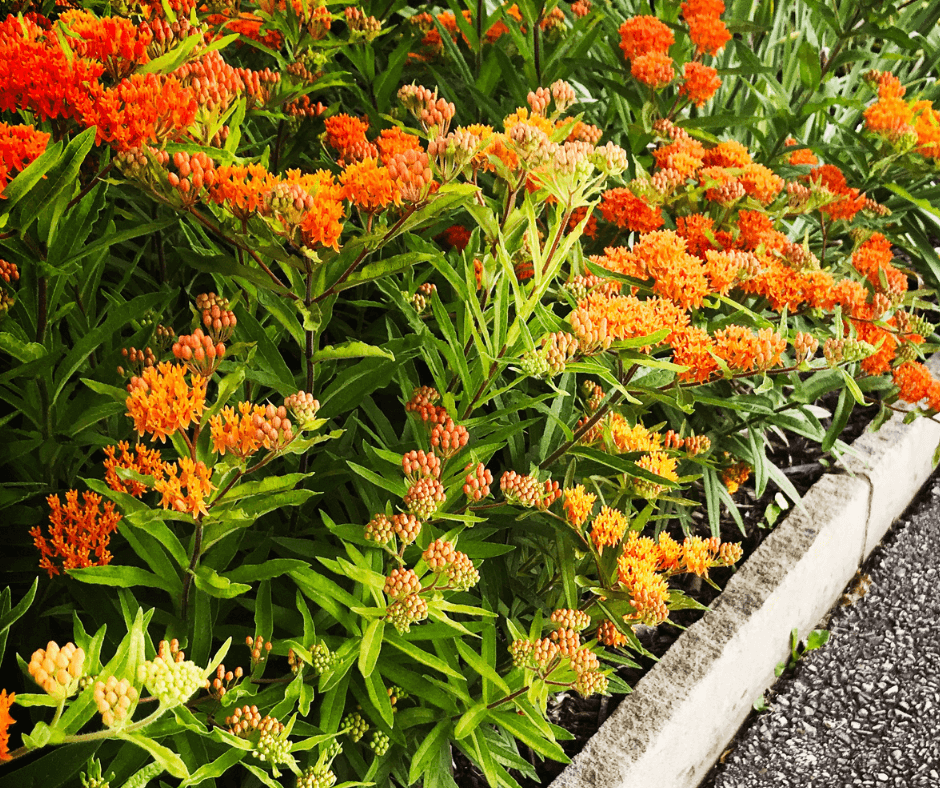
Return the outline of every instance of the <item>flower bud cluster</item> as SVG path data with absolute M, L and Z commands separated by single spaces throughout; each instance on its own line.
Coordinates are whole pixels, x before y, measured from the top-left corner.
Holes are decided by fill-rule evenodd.
M 418 594 L 412 594 L 390 604 L 386 612 L 386 619 L 393 624 L 399 633 L 406 633 L 410 631 L 411 624 L 426 619 L 428 615 L 428 606 L 426 600 Z
M 237 323 L 237 319 L 234 313 L 228 309 L 229 301 L 212 293 L 198 295 L 196 299 L 196 306 L 201 312 L 201 317 L 203 325 L 215 342 L 225 342 L 230 338 Z
M 512 471 L 505 471 L 500 480 L 500 488 L 507 502 L 529 508 L 536 508 L 545 511 L 562 496 L 562 491 L 559 484 L 550 480 L 539 482 L 534 476 L 522 475 Z
M 285 398 L 283 406 L 293 414 L 301 429 L 307 429 L 309 424 L 315 420 L 316 415 L 320 408 L 320 404 L 318 400 L 313 398 L 312 394 L 305 392 L 301 390 Z
M 856 362 L 868 357 L 874 353 L 874 347 L 867 342 L 851 338 L 843 339 L 828 338 L 824 345 L 823 351 L 828 367 L 834 367 L 841 363 L 849 363 Z
M 439 392 L 431 386 L 420 386 L 413 391 L 411 399 L 406 404 L 404 409 L 408 412 L 414 412 L 427 424 L 439 424 L 449 419 L 446 409 L 435 404 L 440 398 Z
M 14 297 L 5 292 L 0 291 L 0 320 L 4 319 L 10 310 L 15 305 L 16 301 Z
M 793 345 L 796 357 L 796 363 L 799 364 L 812 358 L 818 348 L 818 339 L 813 335 L 806 332 L 798 332 L 794 338 Z
M 0 279 L 9 284 L 13 281 L 19 281 L 19 273 L 18 266 L 14 263 L 0 259 Z
M 429 477 L 439 480 L 441 472 L 441 460 L 432 452 L 426 453 L 422 450 L 412 450 L 402 456 L 402 469 L 408 482 L 412 484 L 422 478 Z
M 577 652 L 581 645 L 580 636 L 578 632 L 572 629 L 561 627 L 550 632 L 550 639 L 558 645 L 560 655 L 568 657 L 573 657 Z
M 932 335 L 937 328 L 923 316 L 913 314 L 904 310 L 898 310 L 895 314 L 898 330 L 903 334 L 916 334 L 926 339 Z
M 297 777 L 296 788 L 331 788 L 336 782 L 336 775 L 328 766 L 322 765 L 310 767 Z
M 439 451 L 442 456 L 447 459 L 459 452 L 469 442 L 469 432 L 461 425 L 456 425 L 452 419 L 448 418 L 445 422 L 439 422 L 432 430 L 430 440 L 432 446 Z
M 445 134 L 439 135 L 428 143 L 427 153 L 430 160 L 434 162 L 438 173 L 443 181 L 449 181 L 464 171 L 467 166 L 471 164 L 479 149 L 480 139 L 478 135 L 466 130 L 459 130 Z
M 292 237 L 307 213 L 315 208 L 316 202 L 312 196 L 300 185 L 296 183 L 279 182 L 268 192 L 260 209 L 262 215 L 275 220 L 280 223 L 287 233 L 288 237 Z
M 161 644 L 161 655 L 156 656 L 153 661 L 147 661 L 138 668 L 138 680 L 146 686 L 150 693 L 158 698 L 162 705 L 169 707 L 185 703 L 195 692 L 205 686 L 202 669 L 193 662 L 179 658 L 184 652 L 178 652 L 175 659 L 163 646 L 164 640 Z
M 535 91 L 530 91 L 527 96 L 527 100 L 532 111 L 533 115 L 545 115 L 548 106 L 553 98 L 551 92 L 548 88 L 540 87 Z
M 391 523 L 394 533 L 403 544 L 410 544 L 416 540 L 421 528 L 421 522 L 414 514 L 408 513 L 399 513 L 392 516 Z
M 115 676 L 110 676 L 106 682 L 98 681 L 94 684 L 93 697 L 103 722 L 109 728 L 119 726 L 127 719 L 131 708 L 139 696 L 136 689 L 125 677 L 119 681 Z
M 386 165 L 390 175 L 395 181 L 403 200 L 407 202 L 417 203 L 425 200 L 437 185 L 433 177 L 428 153 L 424 151 L 408 150 L 391 157 Z
M 173 328 L 158 324 L 154 331 L 154 339 L 159 348 L 163 350 L 169 349 L 175 339 L 176 334 Z
M 621 147 L 613 143 L 609 142 L 604 145 L 596 148 L 591 155 L 591 161 L 600 172 L 608 177 L 620 176 L 627 168 L 629 163 L 626 151 Z
M 282 733 L 285 726 L 275 719 L 267 715 L 262 717 L 256 705 L 249 706 L 247 704 L 241 707 L 236 707 L 230 716 L 225 718 L 225 723 L 230 733 L 246 740 L 255 734 L 268 733 L 276 737 Z
M 628 642 L 626 636 L 618 630 L 615 624 L 612 621 L 606 620 L 600 623 L 597 629 L 596 637 L 599 642 L 608 647 L 624 647 Z
M 172 349 L 174 356 L 181 361 L 195 374 L 208 378 L 216 371 L 225 353 L 225 345 L 220 341 L 216 343 L 211 336 L 204 334 L 201 328 L 197 328 L 192 335 L 183 335 L 173 344 Z
M 58 698 L 68 697 L 77 689 L 79 679 L 83 676 L 85 655 L 84 651 L 70 642 L 61 648 L 55 641 L 50 641 L 45 649 L 38 649 L 32 654 L 28 668 L 30 676 L 48 695 Z
M 290 761 L 291 742 L 271 730 L 261 730 L 257 743 L 251 753 L 258 760 L 272 764 L 286 763 Z
M 591 618 L 589 614 L 584 611 L 573 609 L 561 608 L 563 609 L 557 609 L 551 614 L 550 621 L 562 628 L 576 631 L 580 631 L 588 627 L 591 622 Z
M 454 561 L 456 552 L 451 542 L 439 538 L 431 542 L 422 555 L 423 560 L 425 561 L 432 572 L 438 572 Z
M 373 733 L 368 747 L 374 752 L 377 757 L 381 757 L 385 755 L 390 747 L 390 739 L 388 735 L 381 731 L 376 730 Z
M 361 740 L 370 729 L 370 725 L 358 710 L 347 714 L 342 720 L 340 724 L 340 730 L 345 732 L 353 742 L 357 742 Z
M 462 552 L 455 551 L 453 559 L 442 571 L 447 580 L 449 590 L 460 591 L 466 591 L 475 586 L 479 581 L 480 575 L 469 556 Z
M 540 347 L 535 350 L 527 351 L 522 357 L 520 365 L 525 373 L 538 378 L 551 377 L 560 374 L 565 370 L 567 363 L 577 356 L 580 351 L 580 343 L 574 335 L 559 331 L 550 334 L 542 339 Z
M 490 486 L 493 482 L 492 473 L 481 463 L 477 463 L 475 467 L 472 462 L 466 465 L 464 471 L 471 471 L 466 476 L 463 491 L 468 498 L 472 501 L 478 502 L 490 494 Z
M 144 367 L 151 367 L 156 365 L 156 358 L 151 348 L 147 347 L 142 350 L 138 350 L 132 346 L 129 348 L 121 348 L 121 355 L 126 359 L 131 366 L 131 374 L 138 376 L 142 374 Z M 122 366 L 118 366 L 117 371 L 119 375 L 124 376 L 126 372 Z
M 365 537 L 367 540 L 374 541 L 379 544 L 389 544 L 395 533 L 391 520 L 383 513 L 378 513 L 365 525 Z
M 711 448 L 711 440 L 706 435 L 691 435 L 685 438 L 680 437 L 679 434 L 672 430 L 668 430 L 663 436 L 663 448 L 677 450 L 685 450 L 690 457 L 705 453 Z
M 577 301 L 585 299 L 589 294 L 595 290 L 611 295 L 617 294 L 620 290 L 620 283 L 610 279 L 590 274 L 572 276 L 561 288 Z
M 412 84 L 402 87 L 398 93 L 398 98 L 409 112 L 420 122 L 424 130 L 428 132 L 434 127 L 439 135 L 445 135 L 456 110 L 455 105 L 438 97 L 437 89 L 432 91 L 425 87 Z
M 216 177 L 215 168 L 215 163 L 207 154 L 200 152 L 193 154 L 182 152 L 175 152 L 171 158 L 176 171 L 170 171 L 167 177 L 169 184 L 179 193 L 183 200 L 184 205 L 192 205 L 200 198 L 200 194 L 204 187 L 211 187 L 215 182 Z
M 446 499 L 446 493 L 442 484 L 434 477 L 426 476 L 413 483 L 402 500 L 411 513 L 421 520 L 428 520 L 434 516 Z
M 332 668 L 336 661 L 336 656 L 325 643 L 314 644 L 310 649 L 312 662 L 314 670 L 321 674 L 325 673 Z
M 243 669 L 239 666 L 233 671 L 226 671 L 224 664 L 220 664 L 216 671 L 216 675 L 214 679 L 205 679 L 204 688 L 208 691 L 211 696 L 220 699 L 233 687 L 234 683 L 243 677 Z
M 381 32 L 382 22 L 373 16 L 368 16 L 355 6 L 347 6 L 344 13 L 348 27 L 354 38 L 360 38 L 366 41 L 371 41 Z
M 247 636 L 245 641 L 246 645 L 251 651 L 251 655 L 252 667 L 266 660 L 268 654 L 272 651 L 273 645 L 270 641 L 266 641 L 262 636 L 259 635 L 254 638 Z
M 394 568 L 386 580 L 384 586 L 384 593 L 389 597 L 393 599 L 401 599 L 409 595 L 421 592 L 421 582 L 416 573 L 411 569 Z

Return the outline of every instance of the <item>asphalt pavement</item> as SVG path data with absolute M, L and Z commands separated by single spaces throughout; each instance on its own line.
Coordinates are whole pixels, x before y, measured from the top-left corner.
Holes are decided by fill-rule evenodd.
M 824 623 L 831 634 L 828 644 L 803 656 L 796 669 L 786 673 L 765 696 L 768 710 L 751 717 L 723 757 L 724 761 L 701 786 L 705 788 L 852 788 L 859 786 L 910 788 L 940 788 L 940 476 L 935 472 L 911 509 L 896 523 Z

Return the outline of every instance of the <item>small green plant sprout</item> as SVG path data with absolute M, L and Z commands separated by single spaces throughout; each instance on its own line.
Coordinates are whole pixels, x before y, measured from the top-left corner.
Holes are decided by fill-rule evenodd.
M 786 670 L 794 668 L 802 656 L 809 652 L 822 647 L 829 641 L 831 634 L 829 630 L 820 629 L 812 631 L 801 646 L 798 634 L 798 629 L 794 628 L 791 632 L 790 639 L 790 645 L 791 651 L 789 659 L 777 665 L 774 672 L 776 677 L 780 677 Z
M 101 762 L 97 758 L 91 757 L 85 771 L 80 773 L 80 778 L 83 788 L 110 788 L 110 781 L 116 776 L 112 771 L 106 778 L 102 774 Z

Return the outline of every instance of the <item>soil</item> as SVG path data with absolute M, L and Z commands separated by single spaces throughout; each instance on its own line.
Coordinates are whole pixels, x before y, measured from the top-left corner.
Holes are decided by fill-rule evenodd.
M 569 731 L 574 738 L 560 743 L 569 758 L 579 752 L 621 702 L 623 695 L 581 697 L 575 692 L 563 692 L 550 701 L 548 717 L 551 722 Z M 782 469 L 802 497 L 832 464 L 832 456 L 821 451 L 819 445 L 801 436 L 788 435 L 788 442 L 771 436 L 767 456 L 778 467 Z M 763 516 L 779 491 L 771 481 L 761 497 L 757 498 L 752 484 L 743 485 L 735 498 L 744 521 L 744 535 L 730 516 L 723 512 L 720 534 L 722 541 L 741 542 L 743 550 L 742 565 L 771 532 Z M 680 626 L 663 625 L 657 628 L 643 628 L 638 632 L 642 645 L 657 657 L 662 657 L 681 634 L 683 628 L 687 628 L 701 617 L 701 611 L 683 610 L 672 613 L 670 619 Z M 522 788 L 537 788 L 547 785 L 564 770 L 564 764 L 542 759 L 520 743 L 520 753 L 532 763 L 539 777 L 538 782 L 513 772 Z M 454 754 L 454 777 L 460 788 L 489 788 L 483 774 L 455 749 Z M 709 604 L 721 593 L 694 576 L 680 576 L 671 581 L 671 586 L 680 588 L 705 605 Z M 856 408 L 840 438 L 849 445 L 861 435 L 877 413 L 877 407 Z M 655 663 L 652 659 L 631 653 L 630 657 L 640 664 L 640 669 L 619 667 L 616 674 L 632 688 Z M 731 568 L 714 570 L 709 576 L 723 589 L 733 573 Z M 817 403 L 832 412 L 836 404 L 837 392 L 832 392 Z

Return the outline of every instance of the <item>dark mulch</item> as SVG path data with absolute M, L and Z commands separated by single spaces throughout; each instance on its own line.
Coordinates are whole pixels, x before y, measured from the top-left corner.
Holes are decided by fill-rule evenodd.
M 549 705 L 549 720 L 567 730 L 575 737 L 561 744 L 569 757 L 579 752 L 620 703 L 623 695 L 582 697 L 573 692 L 559 694 Z M 832 464 L 832 457 L 823 453 L 818 445 L 805 438 L 791 435 L 787 444 L 771 435 L 767 453 L 769 459 L 786 474 L 801 495 L 805 494 Z M 764 514 L 779 490 L 770 482 L 761 498 L 757 498 L 752 485 L 744 485 L 735 497 L 744 520 L 744 535 L 730 516 L 724 515 L 721 525 L 721 541 L 741 542 L 744 553 L 740 566 L 748 559 L 770 532 Z M 682 633 L 681 628 L 665 625 L 638 633 L 644 647 L 661 658 Z M 539 776 L 538 782 L 513 774 L 523 788 L 536 788 L 547 785 L 563 770 L 564 764 L 543 760 L 520 744 L 520 750 L 533 764 Z M 488 788 L 484 776 L 462 754 L 454 749 L 454 776 L 460 788 Z M 671 585 L 682 589 L 704 604 L 709 605 L 720 592 L 693 576 L 675 578 Z M 874 407 L 856 409 L 840 439 L 849 444 L 862 434 L 877 411 Z M 632 687 L 656 663 L 649 658 L 633 655 L 641 669 L 618 668 L 617 675 Z M 702 615 L 700 611 L 683 610 L 672 613 L 671 618 L 679 626 L 687 628 Z M 723 589 L 731 575 L 732 569 L 714 570 L 710 576 Z M 832 412 L 835 408 L 837 393 L 833 393 L 818 403 Z

